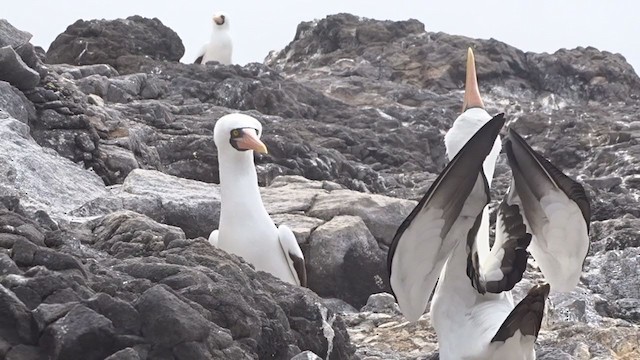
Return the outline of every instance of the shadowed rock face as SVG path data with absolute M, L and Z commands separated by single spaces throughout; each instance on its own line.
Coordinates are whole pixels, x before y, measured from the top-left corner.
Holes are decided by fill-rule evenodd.
M 461 110 L 466 48 L 475 49 L 481 91 L 489 113 L 505 112 L 510 124 L 537 150 L 569 175 L 582 181 L 592 200 L 592 243 L 579 289 L 569 294 L 550 294 L 551 304 L 538 344 L 539 358 L 638 358 L 638 248 L 640 128 L 640 79 L 622 56 L 591 48 L 563 49 L 551 54 L 527 53 L 495 40 L 482 40 L 426 31 L 419 21 L 378 21 L 341 14 L 299 25 L 295 38 L 285 49 L 268 55 L 264 63 L 244 66 L 175 64 L 184 51 L 178 36 L 155 20 L 132 17 L 125 20 L 76 22 L 52 44 L 45 65 L 25 34 L 0 20 L 0 44 L 7 47 L 5 60 L 24 74 L 0 80 L 0 130 L 3 170 L 0 179 L 0 315 L 9 322 L 0 323 L 0 358 L 35 358 L 84 352 L 88 358 L 133 359 L 263 358 L 289 359 L 307 349 L 324 358 L 349 359 L 354 352 L 342 318 L 321 304 L 343 311 L 350 308 L 335 297 L 361 308 L 370 294 L 388 290 L 385 255 L 395 230 L 446 163 L 443 136 Z M 212 133 L 217 118 L 234 111 L 247 112 L 262 121 L 269 154 L 255 158 L 263 199 L 275 222 L 290 225 L 306 257 L 311 290 L 332 300 L 322 300 L 308 290 L 291 287 L 233 257 L 211 248 L 202 238 L 217 226 L 219 208 L 217 158 Z M 384 297 L 374 298 L 362 312 L 344 315 L 358 356 L 380 359 L 433 358 L 437 345 L 427 317 L 408 325 Z M 497 200 L 505 194 L 511 175 L 504 156 L 499 157 L 491 196 Z M 533 262 L 515 292 L 516 301 L 543 277 Z

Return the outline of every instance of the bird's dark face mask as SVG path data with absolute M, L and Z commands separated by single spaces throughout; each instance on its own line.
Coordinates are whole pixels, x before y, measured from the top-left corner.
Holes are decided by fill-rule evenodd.
M 239 151 L 253 150 L 259 153 L 267 153 L 267 149 L 264 143 L 259 139 L 258 135 L 259 133 L 257 129 L 251 128 L 238 128 L 230 130 L 230 143 L 232 147 Z

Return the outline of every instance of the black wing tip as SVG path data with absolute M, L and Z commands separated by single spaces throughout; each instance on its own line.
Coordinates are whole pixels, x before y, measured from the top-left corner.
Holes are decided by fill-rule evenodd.
M 550 285 L 546 283 L 545 284 L 537 285 L 530 289 L 526 297 L 520 301 L 505 320 L 496 334 L 492 339 L 491 342 L 505 341 L 510 338 L 519 330 L 523 336 L 538 336 L 544 314 L 545 303 L 550 291 Z
M 515 139 L 519 145 L 523 147 L 526 151 L 534 157 L 551 176 L 563 192 L 573 201 L 577 204 L 581 211 L 587 227 L 587 233 L 591 232 L 590 231 L 591 209 L 589 196 L 584 188 L 580 183 L 568 176 L 545 157 L 533 149 L 515 129 L 509 127 L 508 132 L 508 136 L 505 140 L 505 148 L 507 155 L 510 164 L 517 163 L 515 156 L 511 147 L 511 138 Z
M 307 287 L 306 263 L 304 259 L 297 256 L 295 254 L 289 253 L 289 256 L 293 263 L 294 267 L 295 270 L 298 276 L 298 280 L 300 281 L 300 286 L 305 287 Z
M 546 283 L 542 284 L 536 285 L 531 289 L 530 289 L 527 295 L 528 296 L 538 297 L 542 297 L 545 301 L 548 296 L 550 292 L 550 284 Z
M 498 132 L 503 128 L 506 121 L 504 113 L 498 113 L 486 124 L 482 127 L 487 126 L 489 126 L 489 124 L 492 124 L 498 128 Z
M 204 55 L 197 57 L 194 62 L 194 64 L 202 64 L 202 60 Z

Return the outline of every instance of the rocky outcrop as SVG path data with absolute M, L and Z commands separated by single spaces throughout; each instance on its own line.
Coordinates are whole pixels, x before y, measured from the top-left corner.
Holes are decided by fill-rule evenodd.
M 38 66 L 40 62 L 36 55 L 34 47 L 29 42 L 32 36 L 29 32 L 22 31 L 14 27 L 4 19 L 0 19 L 0 82 L 3 81 L 7 82 L 21 90 L 30 90 L 34 88 L 39 84 L 41 75 L 37 70 L 42 70 Z
M 178 61 L 184 54 L 185 49 L 180 38 L 174 31 L 163 25 L 159 18 L 150 19 L 137 16 L 131 16 L 125 19 L 109 20 L 94 20 L 88 21 L 78 20 L 57 37 L 50 46 L 46 54 L 47 62 L 53 64 L 64 63 L 74 65 L 107 64 L 117 67 L 118 59 L 123 56 L 147 56 L 156 60 Z
M 145 216 L 132 212 L 115 212 L 75 228 L 46 228 L 24 216 L 16 198 L 12 198 L 13 209 L 0 210 L 0 247 L 11 252 L 1 252 L 2 274 L 0 278 L 0 314 L 4 320 L 0 323 L 1 355 L 9 359 L 28 351 L 36 358 L 71 359 L 81 354 L 86 359 L 120 358 L 124 355 L 142 359 L 170 358 L 181 359 L 229 359 L 262 358 L 289 359 L 304 350 L 332 359 L 349 359 L 353 352 L 342 319 L 322 305 L 319 298 L 309 290 L 285 284 L 265 273 L 257 273 L 240 259 L 213 248 L 203 238 L 187 239 L 180 229 L 157 223 Z
M 343 301 L 360 308 L 371 294 L 388 290 L 385 255 L 396 228 L 446 163 L 442 136 L 460 112 L 466 47 L 475 48 L 481 89 L 489 113 L 505 112 L 510 125 L 562 170 L 583 182 L 592 200 L 591 246 L 581 284 L 574 293 L 550 296 L 549 313 L 538 343 L 539 358 L 638 358 L 638 227 L 640 187 L 637 159 L 640 155 L 640 80 L 621 56 L 586 47 L 543 54 L 524 52 L 496 40 L 483 40 L 426 31 L 418 21 L 378 21 L 342 14 L 299 25 L 295 38 L 284 50 L 270 54 L 264 63 L 241 66 L 175 64 L 182 53 L 177 37 L 155 20 L 132 18 L 126 20 L 77 22 L 58 38 L 44 65 L 26 34 L 0 21 L 0 42 L 23 73 L 0 84 L 0 137 L 5 171 L 0 177 L 0 233 L 0 315 L 9 322 L 0 324 L 0 358 L 35 358 L 44 355 L 62 358 L 78 350 L 90 358 L 129 359 L 171 358 L 328 357 L 345 360 L 353 354 L 349 334 L 360 356 L 384 359 L 435 358 L 436 340 L 427 315 L 416 324 L 406 324 L 389 297 L 380 294 L 358 312 Z M 275 222 L 290 225 L 307 258 L 310 289 L 327 299 L 321 299 L 308 290 L 291 287 L 253 269 L 239 259 L 211 248 L 204 239 L 216 225 L 219 208 L 217 157 L 211 133 L 216 119 L 235 110 L 249 113 L 263 122 L 269 154 L 256 158 L 263 199 Z M 510 172 L 503 155 L 497 163 L 492 199 L 501 199 L 509 184 Z M 543 277 L 533 261 L 515 292 L 516 300 Z M 59 65 L 55 52 L 71 55 Z M 36 84 L 29 68 L 41 78 Z
M 296 176 L 276 178 L 270 186 L 262 189 L 262 196 L 266 207 L 276 224 L 285 224 L 291 227 L 305 256 L 309 280 L 309 288 L 323 297 L 339 298 L 356 307 L 363 306 L 370 294 L 389 290 L 386 262 L 386 252 L 395 230 L 416 204 L 412 201 L 396 199 L 378 195 L 369 195 L 343 189 L 336 183 L 312 181 Z M 220 212 L 220 198 L 218 185 L 178 178 L 155 171 L 138 169 L 131 172 L 123 184 L 110 187 L 107 193 L 88 202 L 69 214 L 76 217 L 93 217 L 107 215 L 115 211 L 127 210 L 143 214 L 157 221 L 180 228 L 189 237 L 208 237 L 212 230 L 217 229 Z M 120 250 L 129 253 L 141 253 L 136 246 L 131 245 Z M 106 234 L 113 235 L 113 230 L 105 230 Z
M 392 99 L 407 87 L 395 87 L 386 97 L 409 106 L 416 106 L 428 99 L 425 89 L 440 93 L 444 90 L 457 90 L 464 82 L 466 49 L 471 46 L 475 50 L 479 82 L 482 88 L 490 89 L 501 98 L 513 92 L 518 97 L 551 94 L 574 101 L 624 101 L 630 96 L 637 100 L 640 81 L 632 68 L 621 55 L 602 52 L 592 47 L 569 50 L 563 49 L 553 54 L 526 53 L 494 39 L 482 40 L 425 31 L 424 25 L 415 20 L 393 22 L 359 18 L 348 14 L 341 14 L 318 21 L 304 22 L 299 25 L 293 41 L 283 50 L 271 54 L 265 62 L 279 70 L 298 75 L 318 83 L 324 80 L 320 73 L 329 70 L 343 80 L 333 86 L 321 86 L 324 90 L 335 94 L 340 98 L 353 97 L 352 101 L 383 94 L 370 81 L 381 83 L 377 87 L 387 88 L 388 82 L 417 86 L 423 89 L 411 98 Z M 358 93 L 358 86 L 374 90 Z

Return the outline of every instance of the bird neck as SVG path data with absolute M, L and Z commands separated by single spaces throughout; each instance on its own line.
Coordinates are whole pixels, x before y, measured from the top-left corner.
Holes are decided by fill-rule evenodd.
M 452 160 L 456 155 L 478 130 L 493 118 L 487 112 L 482 109 L 469 109 L 464 115 L 459 117 L 445 136 L 445 146 L 449 160 Z M 491 151 L 485 159 L 483 163 L 483 168 L 489 187 L 491 187 L 493 177 L 496 163 L 498 157 L 501 149 L 501 139 L 499 135 L 495 141 Z
M 461 239 L 457 244 L 442 271 L 440 277 L 436 291 L 440 291 L 457 298 L 464 303 L 466 307 L 471 307 L 477 301 L 475 300 L 479 295 L 485 300 L 502 297 L 499 295 L 487 293 L 481 296 L 472 285 L 466 271 L 467 267 L 467 252 L 466 239 Z M 483 217 L 480 229 L 487 226 L 487 230 L 478 233 L 476 241 L 480 243 L 486 243 L 488 248 L 489 236 L 488 226 L 489 218 Z
M 253 156 L 253 151 L 240 152 L 233 150 L 226 153 L 219 153 L 220 190 L 221 196 L 221 216 L 229 215 L 230 216 L 258 216 L 267 214 L 262 201 L 259 189 L 257 176 Z M 242 215 L 235 212 L 242 211 Z
M 226 37 L 228 36 L 228 32 L 227 29 L 218 27 L 214 27 L 211 33 L 211 38 L 212 40 L 216 39 L 220 39 L 222 37 Z
M 466 239 L 460 239 L 455 247 L 443 269 L 440 277 L 439 284 L 446 288 L 455 287 L 453 288 L 468 290 L 469 287 L 473 290 L 469 279 L 466 272 L 467 264 Z

